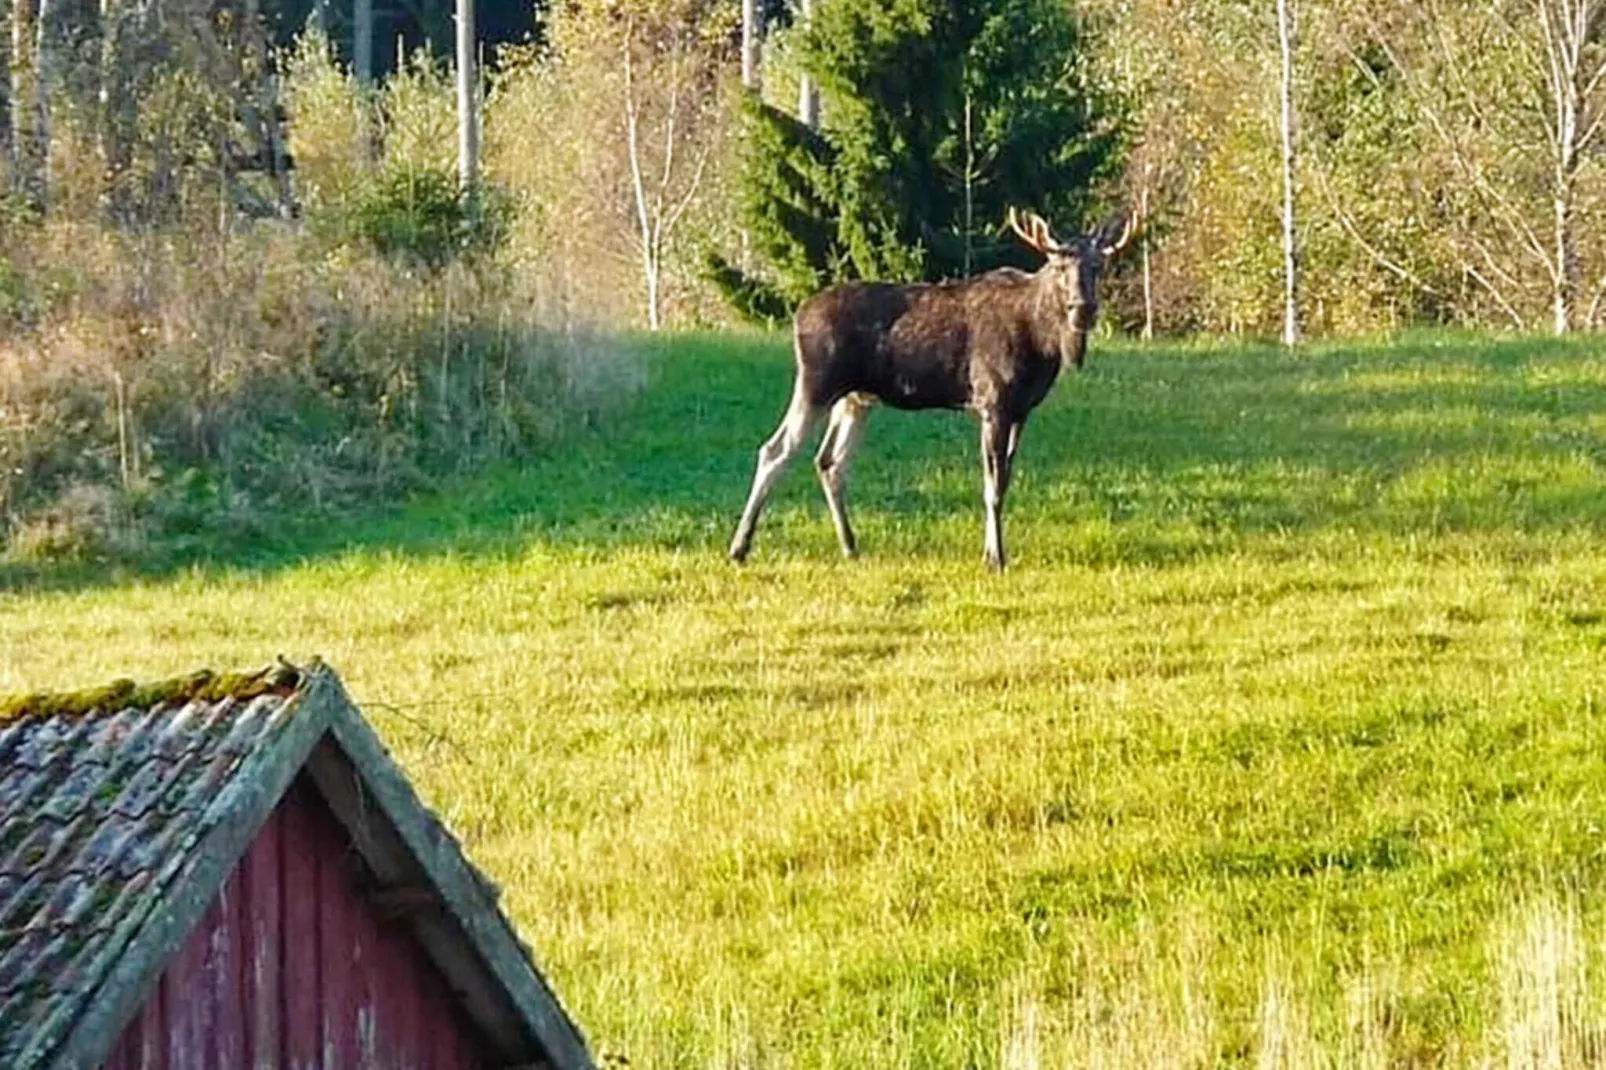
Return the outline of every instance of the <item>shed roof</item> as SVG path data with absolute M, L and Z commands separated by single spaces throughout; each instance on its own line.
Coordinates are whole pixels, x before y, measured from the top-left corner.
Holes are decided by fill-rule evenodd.
M 253 675 L 217 676 L 207 673 L 142 688 L 124 680 L 97 691 L 0 699 L 0 1065 L 17 1070 L 98 1067 L 292 782 L 301 775 L 313 782 L 345 829 L 382 895 L 393 893 L 424 950 L 460 997 L 494 1057 L 507 1066 L 591 1067 L 584 1043 L 496 902 L 496 887 L 465 858 L 456 840 L 422 804 L 330 669 L 316 662 L 304 668 L 283 663 Z

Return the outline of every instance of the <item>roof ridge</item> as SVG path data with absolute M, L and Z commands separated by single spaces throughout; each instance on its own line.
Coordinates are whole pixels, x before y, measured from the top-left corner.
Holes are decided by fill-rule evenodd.
M 280 657 L 272 664 L 254 672 L 216 672 L 204 668 L 185 676 L 141 684 L 129 678 L 120 678 L 102 686 L 66 692 L 34 692 L 0 696 L 0 726 L 29 717 L 59 717 L 72 718 L 112 714 L 128 708 L 148 709 L 166 703 L 213 702 L 228 698 L 246 700 L 270 693 L 288 697 L 322 666 L 321 659 L 314 657 L 302 667 Z

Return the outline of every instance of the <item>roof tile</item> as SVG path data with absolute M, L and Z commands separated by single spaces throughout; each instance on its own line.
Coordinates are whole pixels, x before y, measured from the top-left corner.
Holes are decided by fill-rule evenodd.
M 75 715 L 26 715 L 0 721 L 0 1066 L 11 1066 L 38 1025 L 64 1011 L 71 1014 L 109 967 L 104 948 L 139 925 L 216 816 L 206 806 L 238 776 L 248 775 L 253 755 L 284 726 L 294 701 L 290 688 L 277 688 L 244 702 L 229 697 L 152 703 L 146 708 L 98 709 Z
M 196 921 L 250 836 L 321 738 L 338 747 L 425 874 L 464 917 L 462 934 L 476 954 L 466 965 L 501 988 L 520 1026 L 501 1035 L 511 1061 L 590 1070 L 584 1042 L 551 994 L 504 916 L 495 911 L 493 883 L 460 854 L 455 838 L 419 802 L 334 678 L 283 663 L 254 676 L 201 674 L 144 688 L 126 679 L 87 693 L 0 698 L 0 1069 L 49 1070 L 99 1063 L 157 968 L 167 961 L 169 934 Z

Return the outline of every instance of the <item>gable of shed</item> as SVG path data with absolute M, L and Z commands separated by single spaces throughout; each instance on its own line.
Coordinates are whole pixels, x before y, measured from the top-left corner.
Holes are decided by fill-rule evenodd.
M 359 1070 L 370 1067 L 408 1067 L 414 1070 L 473 1070 L 496 1065 L 451 988 L 398 914 L 377 897 L 373 877 L 315 787 L 304 777 L 293 784 L 226 881 L 224 887 L 164 970 L 136 1017 L 125 1028 L 102 1070 L 213 1070 L 220 1067 L 285 1070 L 314 1065 L 327 1070 Z
M 585 1070 L 593 1065 L 582 1039 L 497 904 L 498 890 L 467 859 L 454 837 L 420 801 L 331 671 L 317 663 L 305 670 L 283 664 L 259 674 L 218 678 L 205 674 L 146 688 L 124 681 L 92 692 L 0 699 L 0 1064 L 11 1070 L 90 1070 L 105 1063 L 132 1023 L 156 1013 L 139 1046 L 164 1035 L 167 1052 L 197 1029 L 188 1017 L 161 1029 L 168 969 L 217 972 L 239 952 L 227 930 L 231 881 L 286 798 L 315 798 L 344 836 L 339 856 L 357 867 L 358 906 L 344 896 L 349 927 L 367 933 L 372 946 L 402 953 L 368 929 L 365 910 L 400 911 L 396 920 L 444 983 L 491 1065 L 538 1065 Z M 281 945 L 307 933 L 335 932 L 336 919 L 294 914 L 310 902 L 288 872 L 279 878 Z M 377 1024 L 378 1004 L 368 1004 L 349 1037 L 342 1024 L 319 1025 L 319 1041 L 362 1046 Z M 195 963 L 182 959 L 215 909 L 221 911 Z M 318 958 L 317 985 L 341 986 L 349 976 Z M 245 1000 L 238 987 L 220 980 L 219 1015 Z M 301 988 L 285 987 L 279 1015 L 288 1022 L 288 1002 Z

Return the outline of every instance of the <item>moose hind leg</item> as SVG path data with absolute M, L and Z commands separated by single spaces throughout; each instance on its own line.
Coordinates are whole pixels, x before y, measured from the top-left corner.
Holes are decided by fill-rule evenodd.
M 862 440 L 872 402 L 857 394 L 840 399 L 832 409 L 828 428 L 815 459 L 816 468 L 844 555 L 850 558 L 856 556 L 856 542 L 846 510 L 846 479 L 852 455 Z
M 737 529 L 729 549 L 729 558 L 740 563 L 749 553 L 759 517 L 775 484 L 787 466 L 800 450 L 821 416 L 821 408 L 814 404 L 798 388 L 778 429 L 760 448 L 753 483 Z

